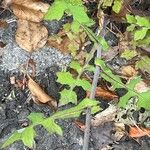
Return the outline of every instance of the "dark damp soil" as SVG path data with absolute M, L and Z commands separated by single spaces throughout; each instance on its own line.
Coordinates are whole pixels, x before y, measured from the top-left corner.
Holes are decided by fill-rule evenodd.
M 10 84 L 10 76 L 16 76 L 16 78 L 20 78 L 22 76 L 19 72 L 19 70 L 16 65 L 13 64 L 18 57 L 20 58 L 20 63 L 24 62 L 28 59 L 28 55 L 23 51 L 18 48 L 15 42 L 13 37 L 15 29 L 15 22 L 8 27 L 9 30 L 3 31 L 0 30 L 0 41 L 1 41 L 9 45 L 4 48 L 0 48 L 0 52 L 4 50 L 8 51 L 5 56 L 5 64 L 2 55 L 0 55 L 0 144 L 10 136 L 12 132 L 18 129 L 28 126 L 28 122 L 27 117 L 31 112 L 40 112 L 47 116 L 51 116 L 52 110 L 46 105 L 39 105 L 33 102 L 32 100 L 28 101 L 29 93 L 28 89 L 23 90 L 16 88 Z M 36 129 L 37 135 L 35 139 L 35 150 L 81 150 L 83 145 L 83 131 L 79 130 L 74 123 L 75 119 L 70 119 L 66 120 L 59 120 L 58 123 L 63 129 L 63 137 L 54 134 L 50 135 L 47 131 L 40 126 L 37 126 Z M 39 66 L 36 68 L 43 71 L 40 72 L 39 70 L 35 80 L 41 85 L 47 93 L 57 100 L 59 99 L 59 91 L 61 87 L 56 81 L 56 73 L 60 68 L 59 63 L 66 64 L 71 60 L 69 56 L 64 56 L 55 50 L 50 50 L 45 48 L 43 53 L 39 53 L 34 56 L 39 60 Z M 150 141 L 148 137 L 143 137 L 137 140 L 139 141 L 125 137 L 120 141 L 115 141 L 113 133 L 113 124 L 114 123 L 110 122 L 98 127 L 92 127 L 91 132 L 90 142 L 90 146 L 89 150 L 100 150 L 107 146 L 111 150 L 150 150 Z M 60 26 L 67 20 L 63 19 L 63 20 L 59 22 L 43 23 L 49 27 L 49 34 L 53 33 L 57 33 Z M 138 9 L 147 13 L 150 11 L 148 7 L 149 1 L 142 0 L 142 3 L 139 5 L 138 1 L 132 3 L 132 7 L 135 9 L 139 8 Z M 126 61 L 121 59 L 118 56 L 107 63 L 117 70 L 121 66 L 126 64 Z M 21 142 L 16 142 L 3 150 L 30 150 L 24 146 Z M 118 39 L 111 33 L 106 35 L 106 40 L 113 46 L 117 45 Z M 0 19 L 10 19 L 13 15 L 7 10 L 0 14 Z M 78 100 L 86 94 L 79 88 L 75 91 L 80 93 Z M 46 60 L 42 57 L 48 54 L 53 57 L 52 62 L 50 59 Z M 10 49 L 16 51 L 20 51 L 16 53 L 16 59 L 14 59 L 14 55 L 9 51 Z M 60 61 L 56 64 L 52 63 L 55 58 L 56 61 L 60 57 Z M 50 3 L 54 0 L 47 0 L 45 1 Z M 0 12 L 4 11 L 0 7 Z M 50 67 L 45 64 L 51 64 Z M 68 108 L 71 106 L 67 106 L 64 108 Z M 42 61 L 44 64 L 40 65 Z M 21 53 L 23 55 L 20 57 Z M 82 118 L 84 121 L 84 116 Z

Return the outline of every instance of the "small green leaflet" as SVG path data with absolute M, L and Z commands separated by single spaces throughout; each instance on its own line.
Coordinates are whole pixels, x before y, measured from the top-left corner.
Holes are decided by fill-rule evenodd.
M 30 126 L 16 131 L 8 138 L 2 146 L 2 148 L 4 148 L 11 144 L 15 142 L 15 141 L 22 140 L 22 142 L 25 144 L 23 145 L 30 147 L 28 148 L 33 148 L 34 140 L 35 135 L 36 135 L 34 130 L 33 127 L 34 126 Z
M 30 127 L 26 127 L 24 131 L 22 132 L 21 136 L 21 140 L 22 140 L 24 145 L 30 147 L 28 148 L 33 148 L 34 140 L 34 138 L 36 134 L 32 126 L 28 126 Z
M 64 14 L 65 10 L 67 9 L 67 5 L 66 5 L 65 1 L 61 0 L 56 0 L 53 4 L 53 5 L 49 7 L 49 9 L 45 15 L 44 19 L 47 20 L 52 20 L 57 19 L 55 20 L 60 20 Z
M 103 0 L 102 7 L 104 8 L 112 6 L 113 0 Z
M 143 39 L 146 35 L 147 34 L 148 28 L 144 28 L 144 27 L 140 29 L 135 31 L 134 35 L 134 39 L 135 41 Z
M 101 44 L 103 49 L 103 50 L 107 51 L 109 47 L 105 39 L 99 36 L 96 36 L 93 32 L 92 30 L 85 26 L 82 26 L 84 30 L 85 30 L 91 41 L 95 43 L 96 44 Z
M 137 21 L 135 17 L 132 15 L 127 14 L 126 17 L 128 23 L 132 24 L 136 24 Z
M 137 16 L 135 16 L 135 17 L 137 21 L 136 25 L 137 23 L 137 25 L 150 28 L 150 20 L 145 17 Z
M 76 70 L 79 74 L 82 69 L 81 65 L 79 65 L 81 64 L 76 61 L 72 61 L 69 66 L 71 66 L 69 67 L 75 70 Z
M 75 92 L 73 90 L 69 89 L 70 90 L 65 89 L 64 90 L 60 92 L 61 96 L 60 100 L 59 101 L 59 106 L 65 105 L 69 103 L 70 102 L 76 104 L 77 104 L 77 96 Z
M 119 13 L 122 7 L 123 1 L 124 0 L 114 0 L 114 4 L 112 8 L 112 9 L 115 13 Z
M 135 24 L 131 24 L 131 25 L 127 27 L 127 31 L 134 31 L 134 30 L 136 26 Z
M 138 93 L 134 90 L 135 87 L 137 83 L 139 83 L 141 80 L 141 78 L 139 77 L 136 78 L 131 80 L 130 82 L 126 84 L 126 89 L 127 87 L 128 91 L 125 95 L 120 98 L 119 105 L 121 107 L 125 107 L 128 101 L 131 97 L 137 97 L 138 99 L 137 105 L 139 108 L 142 107 L 146 109 L 150 109 L 150 90 L 146 92 Z
M 121 57 L 126 59 L 129 60 L 138 55 L 138 53 L 134 50 L 130 50 L 128 49 L 124 51 L 121 55 Z
M 143 71 L 144 72 L 146 72 L 150 74 L 150 58 L 147 56 L 141 56 L 141 60 L 140 60 L 136 62 L 136 67 L 135 65 L 136 69 L 139 69 Z
M 70 72 L 58 72 L 57 75 L 58 78 L 57 81 L 58 82 L 62 84 L 66 84 L 70 85 L 70 86 L 75 84 L 76 80 L 75 80 Z
M 4 148 L 10 145 L 16 141 L 20 140 L 21 138 L 21 134 L 17 131 L 15 131 L 5 142 L 2 146 L 2 148 Z
M 95 62 L 95 64 L 100 66 L 103 71 L 101 74 L 101 77 L 104 78 L 104 79 L 112 84 L 112 89 L 115 90 L 117 88 L 124 88 L 124 85 L 123 85 L 121 80 L 119 76 L 113 74 L 111 70 L 105 65 L 104 61 L 100 59 L 96 59 Z
M 57 134 L 62 136 L 63 135 L 63 131 L 62 131 L 61 127 L 54 122 L 54 119 L 50 118 L 45 119 L 42 123 L 41 123 L 44 128 L 51 134 L 53 133 L 57 133 Z
M 34 125 L 39 124 L 40 121 L 41 123 L 44 119 L 44 115 L 41 113 L 31 113 L 27 118 L 31 121 L 32 121 L 33 126 Z
M 78 79 L 76 82 L 77 87 L 78 86 L 80 86 L 86 91 L 90 91 L 91 89 L 91 83 L 88 81 L 84 79 Z

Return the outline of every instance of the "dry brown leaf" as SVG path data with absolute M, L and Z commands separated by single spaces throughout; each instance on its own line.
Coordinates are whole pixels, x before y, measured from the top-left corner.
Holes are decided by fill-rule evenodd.
M 123 66 L 121 69 L 121 71 L 124 76 L 131 77 L 136 76 L 138 72 L 131 66 Z
M 135 127 L 130 127 L 129 130 L 129 134 L 128 135 L 133 138 L 136 138 L 141 137 L 146 135 L 150 135 L 150 128 L 146 128 L 140 127 L 142 128 L 137 127 L 139 128 Z
M 15 34 L 17 44 L 23 49 L 29 52 L 32 52 L 38 50 L 38 49 L 43 47 L 46 44 L 48 36 L 48 32 L 46 28 L 47 27 L 45 27 L 40 24 L 36 24 L 38 23 L 31 22 L 24 20 L 19 19 L 18 22 L 18 27 L 16 31 L 16 36 Z
M 47 43 L 48 45 L 55 48 L 59 50 L 63 53 L 65 54 L 69 53 L 68 46 L 70 43 L 70 41 L 68 37 L 66 36 L 64 36 L 61 40 L 60 38 L 56 39 L 53 37 L 49 37 Z
M 118 98 L 118 96 L 112 92 L 104 89 L 100 87 L 97 87 L 96 90 L 95 96 L 97 97 L 101 97 L 107 100 L 112 100 Z M 88 92 L 87 92 L 87 96 L 88 98 L 90 93 Z
M 77 121 L 74 121 L 75 124 L 77 128 L 78 128 L 82 131 L 85 131 L 85 124 L 82 123 L 82 122 L 75 120 Z
M 43 18 L 45 13 L 46 13 L 49 7 L 49 4 L 44 3 L 39 1 L 31 0 L 12 0 L 11 5 L 11 7 L 15 15 L 20 19 L 36 22 L 38 22 L 42 21 Z
M 35 98 L 36 96 L 36 100 L 37 100 L 41 103 L 49 103 L 51 107 L 55 110 L 57 109 L 57 103 L 53 98 L 46 94 L 38 84 L 30 77 L 28 77 L 29 79 L 27 85 L 30 91 Z

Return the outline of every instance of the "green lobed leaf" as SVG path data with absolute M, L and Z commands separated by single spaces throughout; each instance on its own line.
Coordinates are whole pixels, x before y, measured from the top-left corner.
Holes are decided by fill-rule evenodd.
M 31 114 L 27 117 L 31 122 L 32 120 L 32 124 L 36 124 L 35 125 L 44 120 L 44 115 L 41 113 L 29 113 Z
M 79 74 L 82 69 L 81 65 L 79 65 L 81 64 L 76 61 L 72 61 L 69 66 L 71 66 L 69 67 L 75 70 L 76 70 Z
M 132 24 L 131 25 L 127 27 L 127 31 L 134 31 L 134 30 L 136 26 L 137 25 Z
M 131 50 L 127 49 L 121 54 L 121 57 L 126 59 L 129 60 L 138 55 L 138 54 L 135 50 Z
M 105 65 L 104 61 L 100 59 L 96 59 L 95 62 L 95 64 L 100 66 L 103 71 L 101 74 L 101 77 L 104 78 L 104 79 L 112 84 L 112 88 L 113 90 L 117 88 L 124 88 L 124 85 L 121 80 L 119 76 L 118 75 L 114 75 L 110 69 Z
M 137 21 L 135 17 L 135 16 L 127 14 L 126 16 L 127 22 L 131 24 L 135 24 Z
M 62 84 L 67 84 L 71 86 L 72 84 L 73 86 L 76 81 L 73 77 L 71 73 L 69 72 L 58 72 L 57 75 L 58 78 L 57 81 L 58 82 Z
M 112 6 L 113 0 L 103 0 L 102 8 L 103 6 L 103 8 Z
M 124 85 L 118 76 L 113 74 L 110 69 L 106 66 L 103 60 L 97 59 L 96 60 L 96 64 L 100 66 L 103 71 L 103 73 L 101 73 L 101 77 L 105 79 L 107 81 L 111 83 L 113 87 L 113 89 L 120 88 L 124 88 L 128 90 L 128 91 L 125 95 L 120 98 L 118 105 L 121 107 L 125 107 L 127 103 L 131 97 L 136 97 L 138 98 L 138 102 L 137 104 L 139 108 L 142 107 L 147 108 L 145 109 L 150 109 L 150 97 L 147 95 L 150 95 L 149 91 L 145 93 L 138 93 L 138 92 L 134 90 L 136 84 L 140 82 L 141 80 L 141 78 L 139 77 L 135 77 L 134 79 L 130 80 L 130 82 L 126 84 L 125 83 Z
M 78 117 L 80 116 L 81 112 L 83 112 L 85 108 L 89 107 L 93 107 L 97 106 L 99 102 L 97 102 L 97 101 L 86 98 L 84 99 L 76 106 L 72 107 L 72 108 L 61 111 L 56 112 L 55 114 L 51 116 L 51 118 L 56 119 L 64 119 Z M 99 111 L 98 108 L 97 111 Z
M 63 131 L 62 131 L 61 127 L 54 122 L 54 119 L 50 118 L 45 119 L 42 123 L 41 123 L 44 128 L 51 134 L 53 133 L 57 133 L 57 134 L 62 136 L 63 135 Z
M 2 146 L 2 148 L 4 148 L 10 145 L 16 141 L 20 140 L 21 138 L 21 133 L 20 133 L 17 131 L 15 131 L 4 143 Z
M 85 67 L 84 71 L 85 70 L 93 72 L 95 71 L 95 67 L 93 65 L 89 65 L 89 64 Z
M 149 91 L 141 93 L 141 96 L 143 97 L 139 97 L 137 104 L 139 108 L 143 107 L 144 108 L 150 110 L 150 89 Z
M 71 29 L 74 33 L 78 33 L 80 29 L 80 25 L 77 21 L 73 21 L 71 24 Z
M 57 0 L 52 4 L 53 5 L 49 7 L 49 9 L 45 15 L 44 19 L 47 20 L 52 20 L 57 19 L 55 20 L 60 20 L 64 14 L 64 13 L 67 8 L 66 2 L 63 0 Z
M 114 0 L 114 4 L 112 8 L 112 9 L 115 13 L 119 13 L 121 9 L 123 2 L 123 0 Z
M 24 131 L 22 132 L 21 136 L 21 140 L 22 140 L 24 145 L 30 147 L 28 148 L 33 148 L 34 140 L 34 138 L 36 134 L 32 126 L 28 126 L 30 127 L 26 127 Z
M 65 89 L 64 90 L 60 92 L 61 96 L 59 103 L 59 106 L 65 105 L 69 103 L 70 102 L 76 104 L 77 104 L 77 96 L 75 92 L 70 89 L 69 90 Z
M 138 99 L 138 100 L 137 104 L 139 108 L 142 107 L 146 109 L 150 109 L 150 90 L 146 92 L 139 93 L 134 90 L 134 89 L 137 84 L 138 83 L 142 80 L 141 79 L 140 77 L 137 77 L 131 80 L 130 81 L 130 82 L 126 84 L 126 86 L 128 90 L 128 91 L 125 95 L 121 97 L 119 103 L 117 104 L 121 107 L 125 107 L 128 101 L 131 97 L 137 97 Z
M 145 37 L 148 30 L 148 28 L 142 28 L 140 29 L 135 31 L 134 36 L 134 40 L 136 41 L 144 38 Z
M 101 44 L 103 49 L 103 50 L 107 51 L 109 47 L 108 44 L 105 39 L 99 36 L 96 36 L 92 30 L 85 26 L 83 26 L 84 29 L 88 35 L 91 41 L 95 42 L 93 43 Z
M 76 82 L 77 87 L 78 86 L 80 86 L 86 91 L 90 91 L 91 89 L 91 83 L 88 81 L 84 79 L 78 79 Z
M 82 24 L 85 24 L 90 22 L 90 20 L 86 13 L 86 11 L 84 7 L 82 6 L 69 5 L 69 9 L 72 15 L 73 15 L 73 19 L 77 21 Z
M 150 29 L 150 20 L 145 17 L 137 16 L 135 16 L 135 17 L 137 21 L 137 23 L 136 24 L 140 26 L 147 27 L 149 27 Z

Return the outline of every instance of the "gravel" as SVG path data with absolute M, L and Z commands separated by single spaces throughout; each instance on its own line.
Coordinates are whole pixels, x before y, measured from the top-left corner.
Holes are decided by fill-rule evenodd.
M 0 30 L 0 41 L 7 44 L 5 47 L 0 49 L 2 52 L 2 57 L 0 66 L 2 70 L 14 72 L 19 72 L 23 66 L 25 64 L 26 64 L 30 57 L 30 54 L 24 50 L 19 47 L 15 41 L 15 37 L 14 39 L 16 27 L 16 22 L 14 21 L 15 22 L 11 22 L 7 28 L 2 30 Z M 71 56 L 69 55 L 65 55 L 60 52 L 56 49 L 45 46 L 44 47 L 35 52 L 32 53 L 31 57 L 34 61 L 36 65 L 36 72 L 37 74 L 41 72 L 45 71 L 45 69 L 49 67 L 54 65 L 58 65 L 60 69 L 65 68 L 69 64 L 71 60 Z M 52 25 L 54 24 L 49 24 Z

